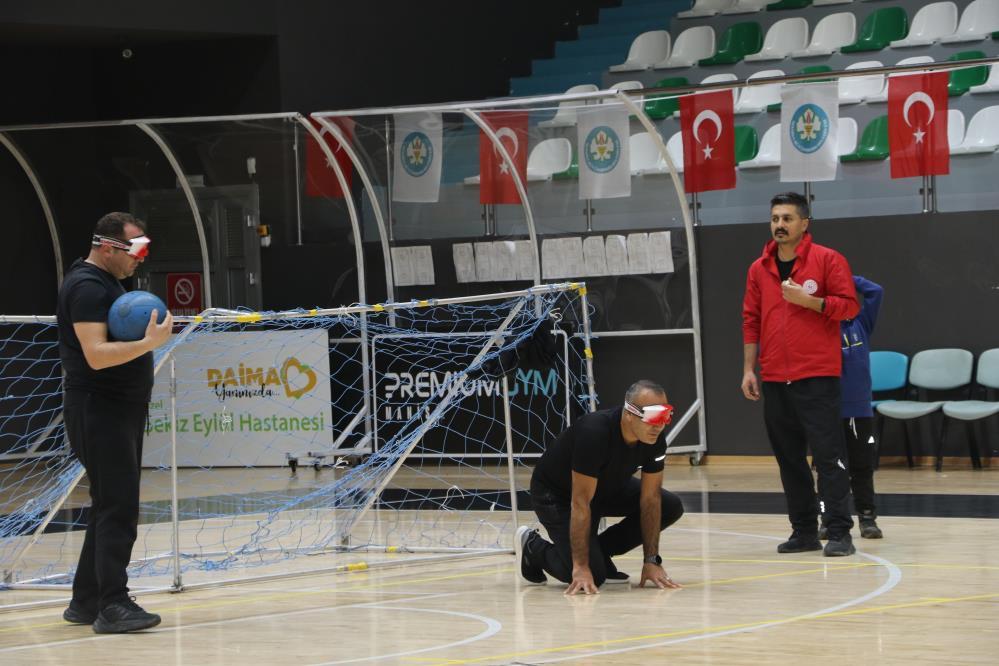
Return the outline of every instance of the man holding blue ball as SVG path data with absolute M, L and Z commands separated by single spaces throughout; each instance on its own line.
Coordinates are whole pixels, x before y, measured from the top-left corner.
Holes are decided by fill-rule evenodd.
M 150 315 L 143 338 L 131 341 L 117 340 L 108 334 L 108 315 L 114 301 L 127 292 L 119 281 L 133 275 L 148 253 L 149 243 L 144 223 L 128 213 L 116 212 L 103 216 L 95 226 L 90 255 L 71 264 L 59 292 L 57 310 L 60 356 L 64 371 L 64 420 L 71 449 L 87 470 L 92 504 L 80 559 L 74 579 L 72 600 L 62 617 L 72 624 L 92 624 L 95 633 L 120 633 L 145 629 L 158 625 L 161 617 L 144 611 L 129 595 L 126 572 L 137 532 L 142 441 L 153 380 L 153 350 L 169 340 L 173 319 L 168 311 L 158 324 L 155 309 Z

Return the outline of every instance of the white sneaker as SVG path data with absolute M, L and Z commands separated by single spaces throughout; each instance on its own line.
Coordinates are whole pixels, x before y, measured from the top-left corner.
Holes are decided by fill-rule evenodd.
M 540 567 L 531 566 L 524 557 L 527 544 L 531 539 L 537 536 L 537 531 L 526 525 L 522 525 L 516 531 L 514 537 L 514 550 L 519 574 L 523 582 L 529 585 L 543 585 L 547 582 L 547 578 Z

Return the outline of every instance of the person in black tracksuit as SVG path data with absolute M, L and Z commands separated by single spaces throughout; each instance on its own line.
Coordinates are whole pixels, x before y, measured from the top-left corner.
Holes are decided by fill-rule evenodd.
M 860 276 L 853 276 L 861 308 L 856 317 L 841 322 L 842 341 L 841 412 L 847 447 L 849 473 L 854 503 L 859 519 L 861 536 L 865 538 L 882 538 L 883 534 L 876 522 L 877 516 L 873 478 L 875 457 L 871 437 L 873 429 L 872 386 L 870 364 L 870 338 L 876 323 L 883 297 L 883 290 L 881 286 Z M 826 538 L 825 517 L 823 513 L 823 526 L 818 534 L 820 538 Z
M 72 600 L 62 616 L 68 623 L 93 625 L 95 633 L 118 633 L 149 628 L 160 622 L 160 616 L 144 611 L 129 596 L 126 571 L 137 532 L 142 441 L 153 380 L 152 350 L 169 340 L 173 320 L 168 312 L 160 325 L 156 323 L 157 312 L 152 313 L 143 338 L 137 341 L 117 341 L 109 338 L 107 319 L 113 302 L 126 291 L 119 281 L 132 275 L 144 258 L 148 243 L 143 222 L 126 213 L 111 213 L 98 220 L 87 259 L 77 259 L 68 270 L 58 295 L 57 314 L 60 357 L 64 373 L 64 422 L 71 449 L 87 472 L 91 503 L 85 536 L 74 578 Z

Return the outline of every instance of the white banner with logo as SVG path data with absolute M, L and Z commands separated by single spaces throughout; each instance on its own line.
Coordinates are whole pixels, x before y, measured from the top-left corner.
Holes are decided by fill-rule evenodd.
M 299 455 L 309 451 L 328 451 L 333 443 L 330 392 L 329 342 L 324 329 L 305 329 L 296 331 L 215 333 L 198 335 L 184 342 L 176 351 L 177 403 L 177 464 L 182 467 L 213 466 L 286 466 L 288 453 Z M 170 371 L 167 363 L 157 375 L 150 404 L 144 444 L 143 465 L 147 467 L 170 467 L 171 431 Z
M 838 161 L 838 127 L 839 115 L 837 82 L 787 85 L 782 90 L 781 126 L 782 132 L 780 178 L 781 182 L 809 182 L 835 180 Z
M 579 181 L 580 199 L 594 199 L 624 197 L 631 195 L 629 115 L 627 109 L 618 104 L 607 104 L 582 108 L 577 112 Z
M 442 137 L 442 118 L 440 113 L 418 113 L 400 114 L 395 117 L 394 165 L 393 174 L 393 200 L 401 202 L 437 202 L 439 198 L 443 152 Z

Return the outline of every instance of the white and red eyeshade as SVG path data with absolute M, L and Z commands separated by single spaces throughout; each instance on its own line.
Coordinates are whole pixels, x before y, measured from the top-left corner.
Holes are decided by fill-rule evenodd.
M 643 422 L 650 425 L 670 425 L 674 408 L 668 404 L 661 404 L 639 407 L 629 402 L 625 402 L 624 405 L 625 410 L 634 415 L 640 417 Z

